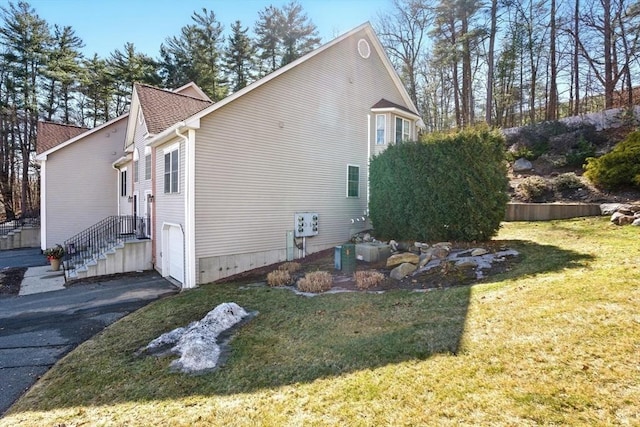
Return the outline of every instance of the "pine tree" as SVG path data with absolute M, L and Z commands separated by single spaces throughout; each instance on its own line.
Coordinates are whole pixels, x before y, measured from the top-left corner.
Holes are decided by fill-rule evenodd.
M 73 97 L 78 88 L 79 75 L 81 71 L 81 63 L 82 55 L 80 51 L 84 46 L 82 40 L 76 36 L 74 30 L 68 26 L 61 28 L 56 25 L 54 28 L 53 41 L 47 53 L 47 61 L 43 73 L 45 77 L 43 87 L 47 94 L 45 102 L 41 104 L 47 120 L 51 120 L 57 115 L 65 123 L 71 123 L 71 118 L 73 107 Z
M 248 28 L 242 29 L 241 23 L 238 19 L 231 27 L 232 33 L 228 39 L 228 44 L 225 53 L 225 59 L 226 69 L 229 75 L 230 84 L 232 84 L 232 91 L 235 92 L 243 88 L 254 79 L 253 72 L 253 58 L 255 54 L 255 50 L 248 35 Z
M 30 193 L 29 180 L 33 154 L 35 150 L 38 113 L 38 85 L 40 77 L 40 70 L 46 59 L 46 48 L 51 38 L 48 24 L 36 14 L 34 9 L 24 2 L 20 2 L 16 5 L 10 2 L 8 7 L 1 7 L 4 22 L 0 29 L 0 45 L 4 46 L 0 56 L 6 67 L 5 86 L 7 103 L 7 112 L 2 114 L 3 145 L 11 147 L 10 153 L 4 154 L 14 158 L 18 157 L 15 150 L 19 153 L 20 198 L 20 210 L 24 212 L 37 207 L 30 205 L 29 200 L 34 198 Z M 6 198 L 6 193 L 14 190 L 15 181 L 4 181 L 5 177 L 3 172 L 2 181 L 3 204 L 7 216 L 13 216 L 15 209 Z
M 317 28 L 303 11 L 301 5 L 295 1 L 284 6 L 282 12 L 283 21 L 282 36 L 281 42 L 282 44 L 282 66 L 292 62 L 300 57 L 316 48 L 320 43 L 320 39 L 318 36 Z
M 174 36 L 167 38 L 160 48 L 161 60 L 161 68 L 160 72 L 164 85 L 168 87 L 177 87 L 193 81 L 214 101 L 220 100 L 226 96 L 228 91 L 224 77 L 221 72 L 221 51 L 220 46 L 223 28 L 216 18 L 214 13 L 203 8 L 201 13 L 195 13 L 191 16 L 194 23 L 183 27 L 179 36 Z
M 254 27 L 254 32 L 256 35 L 256 48 L 258 51 L 261 62 L 261 75 L 265 75 L 274 71 L 279 67 L 281 55 L 281 35 L 283 26 L 282 22 L 283 18 L 281 11 L 277 8 L 273 6 L 269 6 L 258 13 L 259 18 Z

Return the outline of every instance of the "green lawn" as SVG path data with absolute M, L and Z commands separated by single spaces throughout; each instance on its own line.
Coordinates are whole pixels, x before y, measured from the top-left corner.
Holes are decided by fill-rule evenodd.
M 236 285 L 210 285 L 158 302 L 121 320 L 68 355 L 30 390 L 0 422 L 0 426 L 49 425 L 293 426 L 338 425 L 372 426 L 431 425 L 640 425 L 640 228 L 611 226 L 604 218 L 535 223 L 505 223 L 496 239 L 521 252 L 522 261 L 509 272 L 478 285 L 423 293 L 396 291 L 380 294 L 348 293 L 305 298 L 286 290 Z M 134 352 L 161 333 L 199 318 L 221 302 L 232 301 L 259 314 L 236 333 L 226 365 L 213 373 L 193 377 L 166 371 L 170 358 L 135 357 Z

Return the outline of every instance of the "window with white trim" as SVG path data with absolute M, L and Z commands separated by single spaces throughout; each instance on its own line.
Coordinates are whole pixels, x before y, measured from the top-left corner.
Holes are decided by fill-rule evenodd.
M 151 178 L 151 166 L 152 162 L 151 155 L 151 148 L 149 147 L 145 147 L 145 180 L 150 180 Z
M 179 145 L 175 143 L 175 145 L 164 150 L 164 193 L 177 193 L 179 190 Z
M 409 120 L 396 116 L 395 125 L 395 142 L 397 143 L 410 140 L 410 124 Z
M 127 195 L 127 170 L 128 169 L 124 168 L 120 170 L 120 196 L 122 197 L 126 197 Z
M 347 165 L 347 197 L 352 198 L 359 198 L 360 182 L 360 167 L 356 165 Z
M 139 152 L 137 148 L 136 148 L 134 152 L 133 161 L 133 179 L 134 183 L 140 182 L 139 181 Z
M 382 114 L 376 114 L 376 144 L 381 145 L 386 143 L 386 115 Z

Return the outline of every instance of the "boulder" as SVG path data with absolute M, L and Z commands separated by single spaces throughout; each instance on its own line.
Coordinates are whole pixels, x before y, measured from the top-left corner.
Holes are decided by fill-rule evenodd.
M 400 280 L 416 270 L 417 266 L 411 263 L 404 263 L 391 270 L 390 277 L 396 280 Z
M 389 257 L 386 264 L 387 267 L 393 267 L 405 263 L 409 263 L 417 265 L 420 261 L 419 256 L 413 253 L 398 253 L 400 254 L 395 254 Z
M 419 256 L 419 261 L 418 266 L 421 268 L 425 266 L 432 258 L 432 253 L 424 253 Z
M 640 226 L 640 218 L 636 218 L 631 225 L 636 226 Z
M 614 224 L 622 226 L 623 225 L 628 225 L 633 224 L 634 220 L 635 222 L 635 217 L 631 215 L 627 215 L 620 212 L 615 212 L 611 217 L 610 221 Z
M 516 172 L 527 171 L 532 169 L 533 167 L 532 163 L 528 160 L 524 158 L 518 158 L 513 164 L 513 171 Z
M 631 207 L 631 206 L 627 204 L 615 203 L 602 203 L 604 204 L 600 204 L 600 208 L 602 216 L 603 215 L 611 215 L 619 211 L 630 211 Z
M 464 258 L 457 261 L 456 262 L 456 267 L 463 268 L 474 268 L 478 267 L 478 262 L 474 260 L 471 258 Z
M 442 247 L 436 247 L 432 248 L 432 257 L 437 258 L 442 260 L 443 259 L 447 258 L 450 252 L 450 248 L 449 248 L 445 246 L 440 246 Z
M 487 250 L 483 248 L 476 248 L 471 251 L 471 256 L 480 256 L 484 255 L 488 253 L 488 250 Z

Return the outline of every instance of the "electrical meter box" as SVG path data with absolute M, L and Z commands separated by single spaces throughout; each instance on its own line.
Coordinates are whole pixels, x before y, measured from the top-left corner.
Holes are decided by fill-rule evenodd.
M 294 216 L 294 233 L 295 237 L 308 237 L 318 235 L 318 223 L 319 217 L 318 213 L 302 212 L 304 213 L 296 213 Z

